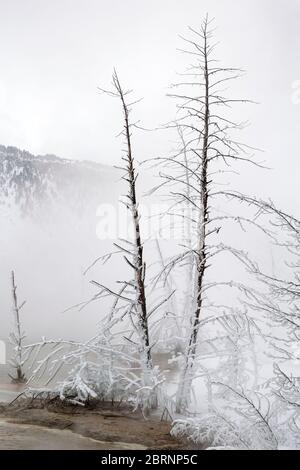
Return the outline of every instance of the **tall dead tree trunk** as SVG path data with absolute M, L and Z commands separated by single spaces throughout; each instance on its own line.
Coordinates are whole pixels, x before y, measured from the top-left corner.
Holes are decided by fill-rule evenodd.
M 191 320 L 191 331 L 185 356 L 185 362 L 178 390 L 176 408 L 179 413 L 186 404 L 187 398 L 190 392 L 192 377 L 191 371 L 194 365 L 197 347 L 197 343 L 199 328 L 199 322 L 202 308 L 203 296 L 202 290 L 203 284 L 204 274 L 207 262 L 206 244 L 207 226 L 209 221 L 208 200 L 208 154 L 209 132 L 210 119 L 209 84 L 208 55 L 207 30 L 208 24 L 206 20 L 202 28 L 203 38 L 203 55 L 204 65 L 203 69 L 204 85 L 205 92 L 204 97 L 204 106 L 202 128 L 200 130 L 203 140 L 201 153 L 198 153 L 199 163 L 201 170 L 201 174 L 199 184 L 199 194 L 200 196 L 198 216 L 198 246 L 195 251 L 196 261 L 196 282 L 194 295 L 196 302 L 196 308 Z
M 140 215 L 136 187 L 137 176 L 132 148 L 131 130 L 134 125 L 130 121 L 131 104 L 127 104 L 126 97 L 129 92 L 123 91 L 117 73 L 113 73 L 113 85 L 114 89 L 111 91 L 101 90 L 110 96 L 117 98 L 121 101 L 124 121 L 123 131 L 121 133 L 125 140 L 126 150 L 122 159 L 125 165 L 120 168 L 124 171 L 123 180 L 127 182 L 128 188 L 125 204 L 127 208 L 131 213 L 134 233 L 133 240 L 127 240 L 129 248 L 125 248 L 119 244 L 117 245 L 120 252 L 124 254 L 124 258 L 134 273 L 134 281 L 130 283 L 125 283 L 126 287 L 130 286 L 134 288 L 136 299 L 130 303 L 128 314 L 132 320 L 134 316 L 134 327 L 138 336 L 139 349 L 140 359 L 142 370 L 144 392 L 147 396 L 143 405 L 146 412 L 151 408 L 157 406 L 156 394 L 154 389 L 153 374 L 153 367 L 151 353 L 151 347 L 149 333 L 148 316 L 150 316 L 153 309 L 148 313 L 145 282 L 146 266 L 143 253 L 143 243 L 141 238 L 140 223 Z
M 13 347 L 13 355 L 10 361 L 12 366 L 16 372 L 16 376 L 10 376 L 13 382 L 20 383 L 26 382 L 26 377 L 23 371 L 23 345 L 24 333 L 22 333 L 20 318 L 20 311 L 24 305 L 25 301 L 20 305 L 18 305 L 17 294 L 16 292 L 17 288 L 15 281 L 14 270 L 11 273 L 11 281 L 12 297 L 13 307 L 14 325 L 14 329 L 10 336 L 10 341 Z
M 189 47 L 182 51 L 196 60 L 184 73 L 179 75 L 185 78 L 180 82 L 172 85 L 173 89 L 180 89 L 181 93 L 172 93 L 168 95 L 177 100 L 177 112 L 175 120 L 167 124 L 166 129 L 176 129 L 180 136 L 181 142 L 179 149 L 170 156 L 158 157 L 154 159 L 163 165 L 165 171 L 160 173 L 163 181 L 156 189 L 169 187 L 168 196 L 173 199 L 171 209 L 175 208 L 178 217 L 182 216 L 179 211 L 182 207 L 192 210 L 187 215 L 190 223 L 179 254 L 168 262 L 163 272 L 168 274 L 175 268 L 180 268 L 191 262 L 193 268 L 189 270 L 190 282 L 189 298 L 193 298 L 193 304 L 188 313 L 185 305 L 183 311 L 189 320 L 189 330 L 184 339 L 186 346 L 183 358 L 178 390 L 176 406 L 178 413 L 187 407 L 191 399 L 191 392 L 199 340 L 200 325 L 205 322 L 205 313 L 212 307 L 216 314 L 218 310 L 208 298 L 207 291 L 221 285 L 231 287 L 231 282 L 218 282 L 217 278 L 208 281 L 206 273 L 208 268 L 212 264 L 212 258 L 225 252 L 229 253 L 244 264 L 248 263 L 246 254 L 219 240 L 220 222 L 228 221 L 241 225 L 241 221 L 246 224 L 258 225 L 252 219 L 234 214 L 226 216 L 214 203 L 217 197 L 222 197 L 221 192 L 216 190 L 220 182 L 218 176 L 227 173 L 232 162 L 245 162 L 260 166 L 248 155 L 249 148 L 231 137 L 230 131 L 239 131 L 243 126 L 231 120 L 227 110 L 232 103 L 243 103 L 249 100 L 231 99 L 223 96 L 222 84 L 238 77 L 241 71 L 239 69 L 219 67 L 212 55 L 215 46 L 211 41 L 213 36 L 210 30 L 210 22 L 206 17 L 199 31 L 189 28 L 193 39 L 182 38 Z M 233 314 L 230 304 L 226 309 Z M 225 108 L 224 114 L 218 111 Z M 161 272 L 156 278 L 161 278 Z
M 135 234 L 135 252 L 132 266 L 134 270 L 137 288 L 137 300 L 139 320 L 143 342 L 142 347 L 142 353 L 146 355 L 145 362 L 146 369 L 152 369 L 152 363 L 149 336 L 149 332 L 147 314 L 147 306 L 145 290 L 145 279 L 146 265 L 143 259 L 143 247 L 141 239 L 140 226 L 140 216 L 136 193 L 136 183 L 137 177 L 134 164 L 134 159 L 132 153 L 131 135 L 129 117 L 129 110 L 125 100 L 125 96 L 121 86 L 116 71 L 113 76 L 113 82 L 118 93 L 121 99 L 125 123 L 124 126 L 127 149 L 125 160 L 127 164 L 126 168 L 127 174 L 125 178 L 129 185 L 129 189 L 128 198 L 130 202 L 130 206 Z

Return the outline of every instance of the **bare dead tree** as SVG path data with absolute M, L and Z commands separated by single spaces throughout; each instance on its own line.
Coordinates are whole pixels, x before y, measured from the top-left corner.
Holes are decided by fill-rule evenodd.
M 177 412 L 188 406 L 201 324 L 205 317 L 204 313 L 212 303 L 208 301 L 208 294 L 216 287 L 243 290 L 241 283 L 237 283 L 214 280 L 209 281 L 206 270 L 215 264 L 214 258 L 220 255 L 229 254 L 249 271 L 253 263 L 247 253 L 240 250 L 220 239 L 219 233 L 227 223 L 236 224 L 243 232 L 247 225 L 262 232 L 269 237 L 273 236 L 271 231 L 257 223 L 254 216 L 239 215 L 233 207 L 233 213 L 224 213 L 218 207 L 225 191 L 220 191 L 218 186 L 223 184 L 222 179 L 223 175 L 233 172 L 232 163 L 244 163 L 262 167 L 252 156 L 253 149 L 237 140 L 234 135 L 244 127 L 243 123 L 234 122 L 230 115 L 231 105 L 235 103 L 246 103 L 250 100 L 230 98 L 223 95 L 222 86 L 239 77 L 242 71 L 240 69 L 219 67 L 213 56 L 215 46 L 210 26 L 211 22 L 206 17 L 199 31 L 190 28 L 193 39 L 182 38 L 189 48 L 181 51 L 196 60 L 182 76 L 182 81 L 171 86 L 176 91 L 168 95 L 177 101 L 177 118 L 165 126 L 169 130 L 174 128 L 180 137 L 178 148 L 173 155 L 154 158 L 155 163 L 162 166 L 160 173 L 162 181 L 154 190 L 164 189 L 171 201 L 171 210 L 185 224 L 182 251 L 165 264 L 163 271 L 158 274 L 157 279 L 165 278 L 174 269 L 190 263 L 190 268 L 188 273 L 190 290 L 187 294 L 194 302 L 185 304 L 193 311 L 189 314 L 189 328 L 182 372 L 177 397 Z M 229 312 L 228 306 L 222 306 L 223 310 Z
M 128 263 L 134 270 L 137 290 L 137 311 L 142 341 L 142 349 L 145 356 L 145 368 L 151 370 L 152 368 L 152 363 L 150 345 L 147 312 L 147 306 L 145 290 L 145 282 L 146 264 L 143 258 L 143 247 L 141 239 L 139 206 L 137 201 L 136 186 L 137 175 L 134 164 L 134 160 L 132 152 L 131 133 L 131 125 L 129 119 L 129 114 L 130 110 L 125 100 L 125 98 L 128 93 L 124 93 L 120 83 L 116 72 L 114 72 L 113 79 L 113 84 L 117 94 L 121 101 L 122 105 L 124 120 L 124 129 L 123 134 L 126 140 L 127 150 L 123 159 L 125 163 L 125 175 L 124 179 L 128 182 L 129 188 L 127 198 L 129 202 L 127 206 L 131 213 L 135 232 L 133 259 L 133 263 L 125 257 Z
M 47 369 L 51 382 L 66 361 L 72 366 L 72 371 L 59 392 L 62 399 L 71 393 L 77 402 L 86 403 L 89 398 L 100 399 L 113 395 L 119 399 L 129 400 L 141 408 L 144 414 L 148 414 L 150 409 L 158 407 L 159 388 L 163 381 L 157 366 L 153 366 L 151 350 L 149 319 L 170 299 L 171 293 L 164 299 L 160 299 L 158 303 L 148 306 L 146 290 L 146 264 L 144 258 L 144 245 L 141 237 L 140 222 L 140 212 L 136 186 L 138 176 L 135 165 L 132 142 L 132 130 L 137 125 L 130 120 L 133 102 L 128 102 L 128 95 L 132 92 L 123 90 L 115 70 L 112 79 L 112 90 L 99 90 L 109 96 L 120 100 L 123 117 L 123 128 L 119 135 L 124 138 L 125 147 L 121 165 L 116 167 L 122 171 L 122 178 L 126 183 L 128 190 L 123 201 L 132 221 L 132 236 L 114 243 L 115 251 L 99 257 L 86 269 L 85 274 L 98 262 L 107 263 L 114 255 L 122 255 L 133 276 L 125 280 L 117 280 L 117 289 L 106 286 L 95 280 L 90 281 L 99 290 L 93 297 L 72 307 L 81 310 L 92 302 L 96 302 L 108 297 L 113 299 L 111 310 L 102 318 L 96 336 L 84 344 L 73 345 L 65 341 L 54 342 L 54 349 L 44 358 L 39 361 L 32 374 L 32 381 L 41 378 Z M 28 347 L 29 355 L 35 349 L 39 350 L 51 342 L 43 341 L 40 346 L 36 344 Z M 65 353 L 65 347 L 74 347 L 71 352 Z M 95 362 L 88 356 L 92 353 L 96 357 Z
M 144 395 L 144 400 L 142 405 L 144 412 L 148 413 L 150 409 L 157 406 L 156 386 L 158 382 L 155 378 L 151 352 L 149 318 L 160 309 L 163 304 L 168 301 L 172 293 L 165 299 L 159 301 L 157 305 L 148 307 L 147 303 L 146 284 L 145 278 L 146 274 L 146 265 L 143 252 L 144 246 L 141 238 L 140 223 L 140 213 L 136 187 L 138 175 L 136 171 L 132 145 L 132 130 L 137 124 L 130 121 L 130 115 L 133 103 L 128 103 L 127 98 L 131 91 L 124 91 L 121 85 L 116 71 L 114 71 L 112 82 L 113 87 L 111 91 L 100 89 L 107 95 L 120 100 L 123 114 L 124 125 L 120 135 L 124 137 L 126 149 L 122 158 L 123 166 L 117 167 L 123 171 L 123 179 L 128 187 L 128 191 L 123 202 L 131 215 L 134 234 L 132 240 L 121 240 L 115 244 L 117 251 L 113 254 L 122 254 L 126 262 L 133 272 L 133 279 L 129 281 L 118 281 L 124 288 L 116 292 L 97 282 L 91 281 L 100 289 L 100 293 L 96 295 L 95 300 L 107 295 L 114 297 L 118 302 L 118 308 L 113 308 L 113 314 L 109 320 L 114 324 L 124 318 L 129 319 L 131 327 L 127 334 L 123 333 L 124 338 L 130 346 L 137 346 L 140 359 L 142 379 L 141 389 Z M 104 262 L 111 256 L 103 257 Z
M 263 291 L 253 291 L 249 297 L 247 302 L 250 307 L 265 314 L 265 316 L 274 321 L 274 324 L 284 328 L 280 330 L 286 332 L 286 339 L 274 337 L 273 345 L 276 345 L 276 339 L 282 343 L 282 347 L 278 347 L 279 357 L 284 350 L 284 344 L 291 343 L 299 340 L 300 318 L 300 309 L 299 305 L 300 291 L 300 221 L 293 216 L 277 208 L 272 201 L 266 201 L 252 196 L 248 196 L 235 192 L 222 192 L 222 194 L 232 199 L 236 199 L 240 202 L 255 209 L 255 218 L 257 222 L 263 220 L 264 225 L 270 225 L 273 233 L 272 238 L 273 245 L 277 252 L 278 257 L 284 261 L 281 271 L 284 266 L 285 274 L 277 275 L 273 272 L 268 272 L 260 267 L 258 263 L 253 263 L 248 266 L 251 271 L 263 285 L 267 295 L 263 295 Z M 286 351 L 286 356 L 282 358 L 284 359 L 294 356 Z
M 26 300 L 19 305 L 17 297 L 17 287 L 15 283 L 15 278 L 14 271 L 12 271 L 11 275 L 12 303 L 13 303 L 12 309 L 14 320 L 14 328 L 9 337 L 11 343 L 13 347 L 13 354 L 10 360 L 10 363 L 16 372 L 15 376 L 10 375 L 13 382 L 18 383 L 22 383 L 26 382 L 26 377 L 23 368 L 25 360 L 25 357 L 23 345 L 23 341 L 25 337 L 25 334 L 22 330 L 20 316 L 20 312 L 25 304 Z
M 226 406 L 221 406 L 222 399 L 206 413 L 202 413 L 195 416 L 178 419 L 174 421 L 171 434 L 177 437 L 182 437 L 200 446 L 200 448 L 221 449 L 277 450 L 278 446 L 279 438 L 278 427 L 273 412 L 271 404 L 267 397 L 260 393 L 256 392 L 245 391 L 241 388 L 236 389 L 218 382 L 212 382 L 211 386 L 221 391 L 216 393 L 221 396 L 225 402 Z
M 289 429 L 293 434 L 296 440 L 299 435 L 300 385 L 299 372 L 300 308 L 299 303 L 300 291 L 300 220 L 280 209 L 270 200 L 266 201 L 253 196 L 247 196 L 238 192 L 226 191 L 219 193 L 228 198 L 233 199 L 244 205 L 255 209 L 255 221 L 271 226 L 272 232 L 272 241 L 279 263 L 279 274 L 273 271 L 267 271 L 256 263 L 248 266 L 262 286 L 260 290 L 249 290 L 245 304 L 253 311 L 257 311 L 264 326 L 260 337 L 266 344 L 265 355 L 273 361 L 273 375 L 264 386 L 272 394 L 275 412 L 278 422 L 288 423 Z
M 270 224 L 276 229 L 276 240 L 274 244 L 280 258 L 285 259 L 285 273 L 280 275 L 274 273 L 266 272 L 257 266 L 254 272 L 267 291 L 269 301 L 263 300 L 261 296 L 252 299 L 251 308 L 262 312 L 271 326 L 271 330 L 265 339 L 268 343 L 268 354 L 274 361 L 274 376 L 271 381 L 271 387 L 275 396 L 281 404 L 278 408 L 278 413 L 288 414 L 289 418 L 290 428 L 295 431 L 295 434 L 299 433 L 300 389 L 299 367 L 300 361 L 299 351 L 300 329 L 300 221 L 296 218 L 277 208 L 273 202 L 260 200 L 248 196 L 247 203 L 257 207 L 257 217 L 268 219 Z

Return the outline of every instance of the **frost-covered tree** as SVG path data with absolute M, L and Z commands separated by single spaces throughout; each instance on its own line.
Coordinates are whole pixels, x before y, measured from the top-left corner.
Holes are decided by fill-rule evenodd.
M 109 96 L 120 100 L 124 123 L 120 136 L 124 136 L 125 146 L 125 151 L 122 158 L 123 165 L 118 167 L 123 173 L 122 177 L 128 186 L 128 191 L 123 202 L 131 217 L 133 230 L 132 239 L 122 240 L 115 244 L 118 254 L 122 255 L 133 274 L 133 279 L 118 282 L 122 286 L 120 290 L 115 291 L 93 280 L 94 285 L 101 289 L 97 297 L 104 295 L 111 295 L 117 304 L 113 307 L 112 314 L 106 326 L 107 330 L 112 331 L 114 324 L 122 319 L 128 320 L 130 326 L 126 334 L 122 333 L 129 348 L 137 350 L 141 369 L 141 391 L 140 395 L 144 397 L 142 407 L 145 413 L 157 406 L 157 397 L 156 390 L 157 386 L 156 369 L 153 365 L 152 359 L 149 320 L 171 296 L 172 292 L 166 298 L 161 300 L 154 306 L 149 307 L 146 292 L 146 263 L 144 259 L 144 245 L 141 237 L 140 220 L 141 216 L 139 206 L 136 186 L 138 175 L 136 171 L 133 153 L 132 136 L 132 129 L 137 126 L 129 119 L 133 103 L 128 102 L 129 91 L 124 91 L 120 83 L 117 73 L 114 71 L 112 82 L 113 87 L 111 91 L 101 90 Z
M 278 409 L 279 419 L 287 418 L 290 425 L 297 435 L 300 428 L 300 356 L 299 352 L 300 338 L 300 221 L 296 218 L 277 208 L 272 201 L 265 201 L 248 197 L 248 203 L 258 208 L 258 217 L 268 219 L 272 227 L 276 229 L 276 240 L 274 244 L 278 257 L 285 262 L 279 263 L 280 269 L 278 274 L 278 269 L 274 272 L 267 272 L 258 265 L 254 266 L 254 272 L 264 288 L 266 295 L 253 294 L 249 301 L 250 306 L 264 316 L 266 323 L 269 327 L 268 334 L 263 336 L 267 346 L 267 354 L 274 362 L 274 375 L 271 381 L 271 387 L 276 398 L 280 403 Z
M 231 104 L 248 102 L 249 101 L 224 96 L 222 86 L 239 77 L 240 69 L 220 67 L 214 57 L 213 34 L 210 29 L 210 21 L 206 17 L 199 31 L 190 28 L 192 39 L 182 38 L 189 48 L 181 51 L 195 59 L 194 63 L 181 75 L 182 79 L 179 83 L 172 85 L 174 91 L 170 95 L 177 102 L 177 114 L 175 120 L 167 124 L 167 130 L 174 128 L 180 137 L 178 147 L 172 155 L 158 157 L 153 160 L 162 167 L 160 173 L 162 181 L 154 190 L 163 190 L 171 201 L 169 210 L 180 220 L 184 228 L 180 252 L 169 260 L 157 277 L 158 280 L 167 278 L 172 271 L 184 266 L 186 271 L 185 303 L 181 308 L 181 317 L 186 328 L 183 332 L 185 345 L 184 359 L 181 363 L 181 375 L 177 397 L 177 411 L 183 410 L 189 404 L 196 360 L 199 348 L 199 332 L 202 322 L 207 323 L 207 316 L 216 317 L 232 315 L 233 320 L 236 315 L 232 306 L 225 301 L 218 304 L 213 300 L 216 289 L 231 290 L 231 297 L 237 299 L 239 294 L 245 294 L 251 287 L 231 279 L 223 280 L 209 277 L 208 272 L 210 267 L 218 266 L 217 258 L 223 256 L 223 262 L 230 262 L 224 256 L 231 256 L 249 272 L 253 263 L 248 254 L 228 241 L 228 236 L 222 237 L 223 229 L 236 226 L 243 231 L 248 226 L 271 237 L 271 232 L 256 223 L 254 214 L 240 214 L 234 200 L 231 209 L 222 207 L 223 197 L 229 197 L 234 190 L 220 190 L 219 185 L 225 183 L 222 177 L 233 172 L 232 164 L 250 164 L 261 168 L 261 164 L 255 161 L 251 153 L 253 149 L 239 141 L 235 134 L 244 127 L 243 123 L 234 122 L 231 113 Z
M 270 402 L 267 397 L 260 393 L 256 392 L 246 392 L 240 387 L 236 389 L 217 383 L 213 383 L 212 385 L 227 392 L 224 405 L 211 407 L 208 413 L 203 413 L 199 416 L 178 419 L 174 421 L 171 433 L 175 436 L 182 438 L 197 445 L 201 449 L 206 448 L 256 450 L 276 450 L 278 447 L 278 431 Z
M 40 383 L 46 377 L 45 386 L 50 386 L 51 395 L 78 404 L 84 405 L 92 400 L 109 400 L 126 402 L 140 408 L 146 416 L 152 409 L 165 402 L 163 387 L 164 378 L 152 359 L 151 327 L 156 323 L 155 316 L 159 314 L 161 307 L 170 299 L 174 292 L 170 291 L 166 296 L 148 300 L 146 273 L 146 263 L 144 257 L 144 244 L 141 237 L 140 222 L 141 217 L 136 186 L 138 177 L 135 160 L 133 156 L 132 131 L 135 125 L 130 118 L 133 103 L 128 102 L 129 92 L 123 90 L 116 72 L 113 73 L 112 91 L 100 90 L 110 97 L 117 98 L 121 104 L 124 125 L 120 134 L 124 139 L 126 149 L 122 158 L 122 165 L 118 166 L 121 171 L 128 190 L 123 201 L 132 222 L 129 228 L 132 232 L 127 239 L 120 239 L 114 244 L 115 251 L 98 257 L 86 270 L 85 274 L 98 262 L 106 263 L 113 256 L 121 256 L 129 268 L 129 278 L 125 280 L 116 279 L 117 286 L 115 289 L 95 280 L 90 281 L 97 289 L 96 294 L 91 298 L 72 307 L 81 310 L 92 302 L 100 301 L 108 297 L 112 299 L 111 309 L 100 319 L 95 336 L 85 343 L 65 340 L 47 340 L 43 338 L 40 342 L 26 346 L 27 354 L 32 357 L 30 384 Z M 64 378 L 57 383 L 57 378 L 60 374 Z M 49 388 L 43 388 L 43 393 L 48 394 Z
M 14 325 L 13 331 L 9 335 L 10 342 L 13 348 L 12 356 L 10 360 L 10 364 L 15 372 L 13 375 L 9 374 L 13 382 L 18 383 L 22 383 L 26 382 L 26 378 L 24 370 L 24 365 L 26 358 L 26 356 L 23 343 L 26 336 L 24 331 L 22 329 L 21 323 L 20 312 L 25 304 L 26 300 L 20 304 L 18 303 L 17 292 L 17 287 L 15 283 L 15 275 L 13 270 L 11 273 L 11 281 L 12 303 L 12 310 Z

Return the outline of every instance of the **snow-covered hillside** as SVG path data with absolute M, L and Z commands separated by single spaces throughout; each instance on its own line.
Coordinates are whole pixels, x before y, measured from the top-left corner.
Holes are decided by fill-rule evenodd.
M 57 211 L 57 206 L 62 207 L 77 216 L 92 214 L 96 209 L 98 204 L 107 201 L 111 202 L 113 196 L 115 183 L 118 177 L 114 168 L 87 161 L 77 161 L 60 158 L 53 155 L 35 156 L 24 150 L 20 150 L 14 147 L 7 147 L 0 145 L 0 201 L 3 212 L 10 216 L 19 214 L 23 217 L 26 216 L 31 218 L 40 217 L 44 209 Z

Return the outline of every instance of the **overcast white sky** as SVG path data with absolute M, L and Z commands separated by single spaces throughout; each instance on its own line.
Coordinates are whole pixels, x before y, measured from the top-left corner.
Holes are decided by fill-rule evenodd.
M 175 0 L 0 0 L 0 144 L 18 146 L 34 153 L 54 153 L 63 157 L 79 159 L 83 158 L 105 163 L 116 163 L 119 157 L 119 143 L 114 137 L 119 129 L 119 109 L 115 103 L 97 92 L 97 85 L 107 87 L 113 67 L 117 67 L 122 82 L 145 98 L 137 110 L 137 118 L 141 118 L 145 126 L 155 126 L 173 117 L 172 103 L 165 96 L 169 83 L 175 80 L 175 71 L 182 71 L 188 60 L 175 50 L 182 46 L 178 34 L 185 34 L 187 26 L 198 27 L 206 12 L 216 18 L 216 36 L 221 43 L 217 52 L 224 65 L 244 67 L 249 74 L 237 86 L 237 94 L 259 101 L 261 105 L 244 108 L 239 120 L 250 119 L 253 126 L 244 133 L 247 143 L 265 150 L 264 158 L 275 170 L 267 176 L 269 183 L 265 185 L 263 177 L 254 183 L 283 193 L 279 185 L 281 176 L 285 177 L 286 191 L 280 198 L 284 203 L 295 203 L 295 190 L 299 168 L 300 93 L 296 94 L 292 87 L 300 78 L 300 0 Z M 141 158 L 166 150 L 169 144 L 162 134 L 151 134 L 136 137 Z

